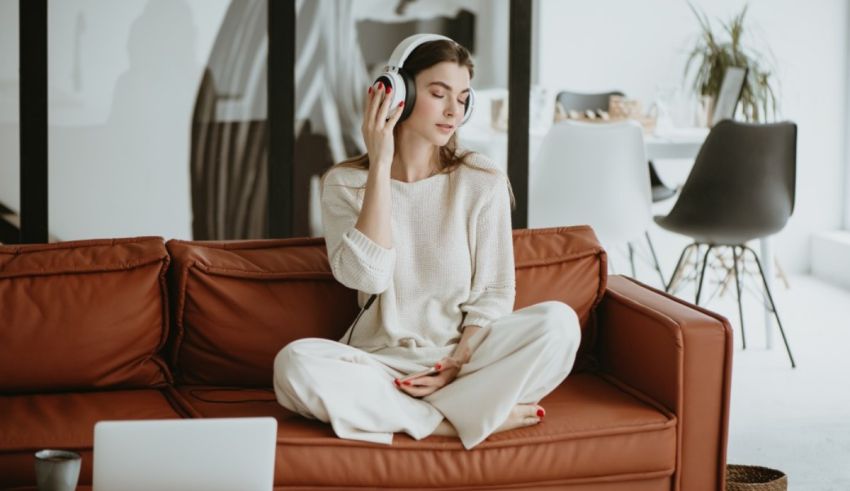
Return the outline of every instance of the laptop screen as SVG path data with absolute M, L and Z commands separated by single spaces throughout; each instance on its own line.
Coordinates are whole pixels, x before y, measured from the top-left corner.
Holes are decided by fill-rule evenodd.
M 103 421 L 95 424 L 93 483 L 94 491 L 189 490 L 223 491 L 228 490 L 269 491 L 273 488 L 277 422 L 274 418 L 222 418 L 218 419 L 149 420 L 131 421 Z

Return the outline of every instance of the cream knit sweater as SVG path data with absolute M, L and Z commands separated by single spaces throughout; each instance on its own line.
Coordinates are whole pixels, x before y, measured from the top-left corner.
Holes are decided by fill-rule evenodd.
M 322 193 L 322 218 L 331 269 L 336 279 L 350 288 L 358 290 L 358 301 L 361 308 L 374 292 L 380 295 L 358 321 L 350 344 L 372 353 L 385 353 L 426 364 L 449 354 L 460 338 L 462 328 L 468 325 L 487 326 L 490 322 L 512 312 L 515 298 L 515 278 L 509 189 L 505 175 L 488 159 L 476 153 L 467 157 L 472 165 L 493 169 L 489 172 L 464 165 L 447 174 L 439 174 L 414 182 L 391 180 L 392 249 L 382 247 L 355 228 L 363 200 L 368 171 L 346 167 L 332 169 L 325 177 Z M 340 341 L 348 341 L 348 331 Z

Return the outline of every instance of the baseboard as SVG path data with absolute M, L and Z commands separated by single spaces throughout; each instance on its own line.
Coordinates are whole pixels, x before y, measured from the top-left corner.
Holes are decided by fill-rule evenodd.
M 812 240 L 812 274 L 818 278 L 845 288 L 850 289 L 850 231 L 840 230 L 814 234 Z

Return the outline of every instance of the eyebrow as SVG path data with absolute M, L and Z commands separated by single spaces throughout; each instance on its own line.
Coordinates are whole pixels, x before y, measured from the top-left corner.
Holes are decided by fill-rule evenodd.
M 434 85 L 438 85 L 443 87 L 448 90 L 453 90 L 451 86 L 444 82 L 440 81 L 434 81 L 429 84 L 429 86 Z M 464 93 L 469 92 L 469 88 L 466 89 L 460 92 L 461 94 Z

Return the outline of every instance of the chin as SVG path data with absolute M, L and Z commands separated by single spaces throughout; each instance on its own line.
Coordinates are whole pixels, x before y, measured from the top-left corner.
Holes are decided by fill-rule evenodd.
M 437 133 L 432 139 L 432 143 L 438 146 L 445 146 L 449 141 L 454 134 L 454 132 L 447 134 Z
M 438 135 L 428 138 L 428 140 L 431 144 L 439 147 L 443 146 L 447 144 L 451 135 L 446 136 L 444 135 Z

